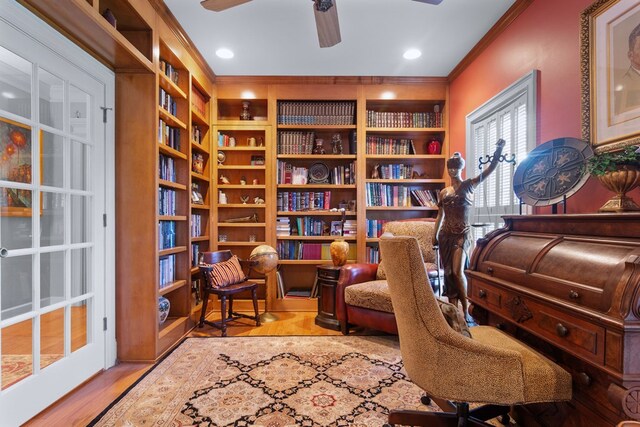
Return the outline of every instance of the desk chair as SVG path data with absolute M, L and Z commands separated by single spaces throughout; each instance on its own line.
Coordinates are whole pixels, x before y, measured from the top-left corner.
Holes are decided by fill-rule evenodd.
M 248 280 L 242 269 L 247 265 L 249 273 L 254 262 L 239 260 L 228 250 L 221 251 L 209 252 L 203 252 L 203 263 L 199 265 L 205 284 L 203 291 L 203 304 L 199 324 L 200 329 L 205 323 L 216 328 L 220 329 L 223 337 L 227 336 L 227 322 L 241 318 L 248 318 L 256 321 L 256 326 L 260 326 L 257 298 L 257 283 Z M 250 316 L 240 313 L 233 312 L 233 299 L 236 294 L 246 291 L 251 291 L 255 316 Z M 205 319 L 208 302 L 210 294 L 216 295 L 220 298 L 221 308 L 221 320 L 216 322 L 209 321 Z M 228 303 L 228 316 L 227 313 L 227 301 Z
M 414 237 L 398 236 L 380 239 L 380 248 L 387 272 L 387 279 L 398 328 L 402 358 L 410 380 L 420 387 L 445 411 L 455 408 L 455 412 L 426 412 L 402 410 L 390 411 L 388 425 L 439 426 L 489 426 L 485 421 L 500 415 L 507 415 L 511 405 L 570 400 L 572 395 L 571 374 L 520 342 L 493 327 L 479 326 L 470 328 L 472 339 L 456 332 L 448 325 L 439 308 L 429 283 L 418 244 Z M 489 404 L 470 411 L 468 402 Z

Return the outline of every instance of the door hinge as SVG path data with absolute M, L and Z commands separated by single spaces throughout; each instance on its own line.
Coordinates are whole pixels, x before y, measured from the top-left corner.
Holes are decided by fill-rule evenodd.
M 107 227 L 107 214 L 105 214 L 107 213 L 103 214 L 103 227 Z
M 109 107 L 99 107 L 102 109 L 103 113 L 103 123 L 107 123 L 107 111 L 109 110 L 113 110 L 113 108 Z
M 108 322 L 107 321 L 107 317 L 104 317 L 103 320 L 103 331 L 107 331 L 107 326 Z

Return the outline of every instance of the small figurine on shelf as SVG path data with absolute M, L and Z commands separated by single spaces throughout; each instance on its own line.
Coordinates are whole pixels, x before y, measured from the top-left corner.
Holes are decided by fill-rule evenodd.
M 312 154 L 325 154 L 325 151 L 323 147 L 323 139 L 316 139 L 315 142 L 314 146 L 312 150 Z
M 436 155 L 441 154 L 441 143 L 438 138 L 434 136 L 431 139 L 427 146 L 427 153 L 432 155 Z
M 265 203 L 264 199 L 263 199 L 259 197 L 255 197 L 254 199 L 254 203 L 257 204 L 263 204 Z
M 220 178 L 221 184 L 230 184 L 230 181 L 225 176 L 221 174 L 219 180 Z
M 246 177 L 244 176 L 243 175 L 240 179 L 240 184 L 242 185 L 246 185 L 247 183 Z
M 335 154 L 343 154 L 343 149 L 342 140 L 340 134 L 337 133 L 332 136 L 332 153 Z
M 250 110 L 249 112 L 250 102 L 248 101 L 243 101 L 242 104 L 242 110 L 240 114 L 240 120 L 252 120 L 252 116 Z
M 259 181 L 258 178 L 255 178 L 252 180 L 252 184 L 255 185 L 259 185 Z
M 220 205 L 225 204 L 227 204 L 227 197 L 225 193 L 221 190 L 219 190 L 218 202 Z
M 240 196 L 240 198 L 242 202 L 242 204 L 247 204 L 248 200 L 249 200 L 249 196 Z
M 426 173 L 420 173 L 414 170 L 412 173 L 412 175 L 411 179 L 417 179 L 426 178 Z
M 371 175 L 371 179 L 379 179 L 380 177 L 380 166 L 379 164 L 375 164 L 372 171 Z

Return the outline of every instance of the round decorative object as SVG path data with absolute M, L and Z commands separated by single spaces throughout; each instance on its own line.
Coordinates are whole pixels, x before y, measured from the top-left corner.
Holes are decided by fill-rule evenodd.
M 349 247 L 349 243 L 341 239 L 335 239 L 330 245 L 330 253 L 334 266 L 342 266 L 346 264 L 348 257 Z
M 623 400 L 622 404 L 625 414 L 629 417 L 636 420 L 640 420 L 640 387 L 630 387 L 626 392 L 622 400 Z
M 525 159 L 521 161 L 514 175 L 514 182 L 513 186 L 515 194 L 525 203 L 532 206 L 543 206 L 555 204 L 577 192 L 587 180 L 589 176 L 584 167 L 586 160 L 593 156 L 593 151 L 589 144 L 579 139 L 566 137 L 555 139 L 542 144 L 530 152 Z
M 217 156 L 217 157 L 219 164 L 223 164 L 225 162 L 226 158 L 226 154 L 222 151 L 218 151 Z
M 329 176 L 329 169 L 326 164 L 322 163 L 315 163 L 309 167 L 309 183 L 327 183 Z
M 250 255 L 249 260 L 257 264 L 252 266 L 252 269 L 261 274 L 267 274 L 274 270 L 277 266 L 278 262 L 278 255 L 275 249 L 268 245 L 260 245 L 253 249 Z
M 159 319 L 159 324 L 162 325 L 166 320 L 169 314 L 170 308 L 170 301 L 166 298 L 160 295 L 158 303 Z

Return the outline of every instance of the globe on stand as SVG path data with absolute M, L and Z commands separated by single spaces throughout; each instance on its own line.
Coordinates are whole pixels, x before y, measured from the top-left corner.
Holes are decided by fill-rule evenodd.
M 265 312 L 260 315 L 260 321 L 266 323 L 279 319 L 274 315 L 266 311 L 266 307 L 268 299 L 269 287 L 267 283 L 267 275 L 275 270 L 278 264 L 278 255 L 275 249 L 268 245 L 260 245 L 253 249 L 248 260 L 252 261 L 252 269 L 261 274 L 265 275 L 265 287 L 266 291 L 265 302 Z

